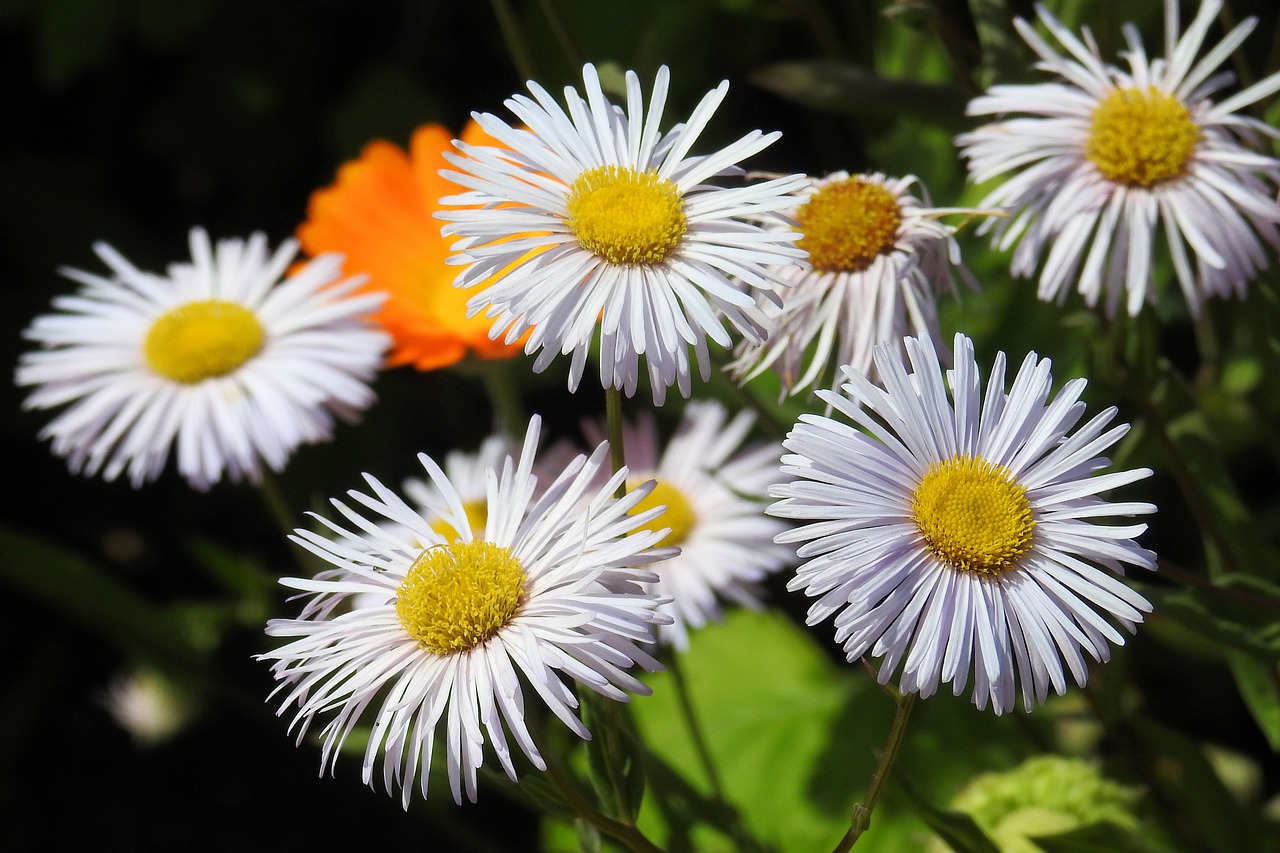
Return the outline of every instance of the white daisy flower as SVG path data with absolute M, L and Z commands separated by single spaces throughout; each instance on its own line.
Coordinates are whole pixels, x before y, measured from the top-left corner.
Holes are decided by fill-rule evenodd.
M 381 294 L 351 295 L 363 279 L 340 280 L 341 256 L 320 256 L 280 282 L 297 250 L 291 239 L 269 255 L 265 235 L 219 242 L 215 252 L 204 229 L 196 228 L 189 235 L 193 262 L 170 265 L 166 277 L 140 271 L 105 243 L 94 248 L 114 274 L 108 278 L 69 268 L 62 274 L 84 285 L 78 294 L 53 300 L 58 312 L 38 317 L 24 335 L 42 347 L 23 356 L 15 374 L 18 386 L 37 386 L 24 403 L 27 409 L 67 408 L 41 431 L 56 454 L 68 457 L 72 471 L 112 480 L 126 471 L 134 487 L 159 476 L 175 444 L 178 472 L 201 491 L 222 479 L 259 481 L 262 463 L 279 471 L 297 446 L 330 438 L 335 414 L 350 420 L 375 400 L 369 385 L 390 339 L 366 319 L 385 297 Z
M 984 223 L 979 233 L 994 227 L 996 246 L 1004 251 L 1017 244 L 1011 264 L 1014 275 L 1031 278 L 1040 270 L 1039 297 L 1062 301 L 1073 286 L 1091 307 L 1103 299 L 1110 314 L 1123 299 L 1130 316 L 1155 297 L 1150 287 L 1157 244 L 1163 241 L 1188 307 L 1195 314 L 1208 296 L 1244 296 L 1249 281 L 1270 262 L 1263 242 L 1280 249 L 1280 206 L 1276 200 L 1280 161 L 1258 151 L 1261 140 L 1278 132 L 1236 112 L 1280 90 L 1280 72 L 1216 103 L 1211 99 L 1234 79 L 1230 72 L 1214 73 L 1254 28 L 1257 19 L 1246 19 L 1197 62 L 1204 39 L 1221 6 L 1220 0 L 1205 0 L 1189 29 L 1179 38 L 1178 0 L 1165 0 L 1165 56 L 1149 60 L 1136 27 L 1125 25 L 1127 71 L 1104 63 L 1087 28 L 1081 41 L 1041 6 L 1038 17 L 1071 56 L 1061 55 L 1020 18 L 1014 25 L 1040 58 L 1037 67 L 1059 78 L 1053 82 L 1034 85 L 998 85 L 968 105 L 969 115 L 1024 114 L 989 124 L 957 138 L 974 181 L 981 183 L 1007 173 L 1011 176 L 980 203 L 1009 209 L 1012 218 Z
M 626 111 L 606 101 L 595 67 L 584 66 L 585 100 L 573 87 L 565 87 L 566 113 L 539 84 L 528 82 L 532 98 L 516 95 L 505 104 L 526 129 L 516 129 L 491 114 L 475 114 L 476 122 L 506 148 L 480 147 L 454 141 L 461 154 L 445 154 L 458 171 L 443 170 L 441 174 L 472 191 L 440 199 L 442 204 L 474 208 L 436 214 L 449 222 L 442 233 L 461 236 L 450 263 L 467 265 L 454 284 L 465 289 L 498 275 L 496 280 L 468 301 L 469 313 L 494 317 L 493 337 L 505 333 L 508 344 L 529 331 L 525 352 L 538 353 L 534 371 L 544 370 L 557 354 L 572 355 L 569 388 L 576 390 L 598 325 L 601 384 L 633 395 L 638 383 L 640 356 L 645 356 L 655 404 L 663 402 L 668 385 L 690 394 L 690 346 L 705 381 L 709 373 L 708 339 L 724 347 L 732 344 L 723 317 L 750 340 L 760 340 L 766 321 L 750 290 L 778 286 L 768 266 L 793 262 L 804 254 L 792 244 L 796 236 L 741 221 L 790 205 L 786 194 L 804 180 L 798 175 L 727 189 L 703 183 L 713 176 L 738 173 L 736 163 L 761 151 L 781 135 L 756 131 L 709 155 L 689 156 L 689 151 L 728 90 L 727 80 L 701 100 L 689 120 L 663 135 L 659 130 L 667 95 L 669 71 L 662 66 L 646 113 L 637 74 L 626 73 Z
M 336 537 L 299 529 L 292 540 L 336 567 L 312 579 L 286 578 L 281 584 L 310 595 L 298 619 L 272 619 L 266 633 L 292 641 L 267 655 L 284 699 L 279 713 L 297 705 L 292 722 L 300 741 L 316 717 L 334 712 L 322 730 L 322 764 L 335 765 L 341 746 L 372 703 L 378 703 L 363 761 L 363 780 L 372 786 L 379 754 L 383 752 L 381 778 L 389 794 L 398 784 L 406 809 L 417 777 L 425 798 L 438 725 L 443 723 L 447 771 L 454 800 L 476 799 L 476 779 L 486 737 L 508 777 L 517 778 L 508 736 L 539 770 L 546 767 L 525 721 L 523 680 L 570 729 L 583 738 L 591 736 L 573 711 L 578 704 L 568 680 L 620 702 L 650 689 L 624 670 L 635 664 L 652 671 L 660 665 L 638 645 L 653 642 L 652 626 L 670 620 L 657 610 L 662 601 L 643 588 L 657 578 L 643 566 L 668 556 L 669 550 L 653 548 L 666 532 L 646 530 L 659 510 L 631 514 L 652 488 L 647 486 L 616 501 L 611 495 L 627 476 L 625 468 L 601 486 L 596 475 L 607 464 L 608 444 L 575 459 L 539 497 L 531 469 L 541 422 L 533 418 L 520 455 L 486 471 L 487 510 L 484 528 L 473 527 L 461 496 L 438 465 L 425 455 L 419 455 L 436 496 L 424 511 L 415 508 L 367 474 L 371 494 L 347 493 L 369 516 L 335 499 L 343 523 L 316 516 Z M 364 605 L 342 612 L 334 603 L 363 595 Z M 432 525 L 442 518 L 456 535 L 444 536 Z
M 754 414 L 744 411 L 729 420 L 727 409 L 715 401 L 689 402 L 676 431 L 663 448 L 652 416 L 624 428 L 624 448 L 633 486 L 652 478 L 657 485 L 636 509 L 665 508 L 650 527 L 668 529 L 659 545 L 680 547 L 679 554 L 653 566 L 658 578 L 653 591 L 671 600 L 663 609 L 675 621 L 659 628 L 658 639 L 682 651 L 688 646 L 688 632 L 721 618 L 720 600 L 758 608 L 763 594 L 758 582 L 794 559 L 795 549 L 774 543 L 774 537 L 787 528 L 787 524 L 764 514 L 769 486 L 780 480 L 778 461 L 782 447 L 765 442 L 742 447 L 754 423 Z M 603 425 L 591 424 L 586 430 L 593 439 L 603 432 Z
M 798 554 L 805 561 L 788 587 L 816 598 L 809 611 L 809 625 L 835 614 L 836 636 L 851 662 L 868 653 L 884 659 L 878 674 L 883 684 L 901 667 L 899 689 L 928 697 L 944 681 L 959 695 L 974 674 L 973 702 L 983 709 L 989 700 L 998 715 L 1014 707 L 1018 687 L 1026 709 L 1065 689 L 1064 665 L 1079 685 L 1087 680 L 1086 654 L 1099 662 L 1109 659 L 1109 644 L 1125 642 L 1114 622 L 1132 632 L 1151 604 L 1111 574 L 1123 572 L 1123 563 L 1153 569 L 1155 556 L 1132 541 L 1147 525 L 1106 526 L 1091 519 L 1155 512 L 1148 502 L 1105 503 L 1098 494 L 1150 476 L 1148 468 L 1096 475 L 1111 463 L 1098 455 L 1128 432 L 1127 424 L 1107 428 L 1117 411 L 1109 408 L 1076 429 L 1084 414 L 1084 379 L 1070 380 L 1051 401 L 1050 361 L 1029 354 L 1004 393 L 1005 357 L 998 355 L 984 395 L 970 339 L 955 336 L 955 366 L 946 379 L 929 340 L 908 339 L 909 374 L 892 347 L 880 347 L 875 357 L 883 388 L 850 371 L 840 393 L 821 391 L 818 396 L 856 427 L 831 418 L 804 414 L 784 443 L 783 472 L 797 479 L 770 490 L 779 500 L 769 512 L 808 523 L 778 537 L 782 542 L 805 542 Z
M 809 266 L 791 264 L 774 270 L 790 287 L 783 291 L 781 307 L 761 301 L 761 307 L 770 317 L 775 331 L 761 344 L 744 343 L 729 370 L 745 383 L 773 367 L 780 377 L 784 394 L 828 382 L 835 365 L 846 365 L 863 374 L 873 369 L 873 349 L 877 344 L 898 342 L 909 333 L 940 344 L 936 301 L 942 292 L 956 293 L 953 266 L 973 290 L 978 283 L 961 264 L 953 227 L 938 221 L 941 215 L 978 211 L 930 208 L 927 193 L 916 177 L 890 178 L 881 173 L 850 174 L 843 171 L 812 180 L 794 194 L 795 205 L 775 227 L 801 234 L 797 245 L 809 253 Z M 924 201 L 910 193 L 915 184 Z

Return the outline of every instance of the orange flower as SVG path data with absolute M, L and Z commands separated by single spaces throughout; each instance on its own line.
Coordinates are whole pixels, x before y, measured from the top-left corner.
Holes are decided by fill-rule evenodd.
M 307 254 L 338 252 L 345 256 L 344 272 L 369 274 L 367 289 L 391 294 L 375 317 L 394 339 L 388 366 L 410 364 L 422 371 L 454 365 L 471 353 L 482 359 L 501 359 L 519 354 L 521 342 L 509 345 L 488 338 L 493 322 L 482 314 L 467 319 L 465 303 L 474 292 L 451 287 L 458 270 L 445 264 L 449 242 L 440 235 L 441 222 L 433 218 L 440 197 L 464 190 L 439 176 L 438 170 L 447 165 L 442 153 L 451 147 L 452 134 L 439 125 L 425 125 L 411 137 L 409 154 L 390 142 L 376 140 L 365 147 L 359 158 L 340 166 L 335 184 L 312 193 L 307 218 L 296 233 Z M 497 144 L 473 122 L 469 122 L 461 138 L 471 144 Z

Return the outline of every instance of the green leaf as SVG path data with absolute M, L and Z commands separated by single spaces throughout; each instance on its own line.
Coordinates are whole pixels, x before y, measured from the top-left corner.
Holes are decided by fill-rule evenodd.
M 754 71 L 750 76 L 752 82 L 782 97 L 816 110 L 837 113 L 870 113 L 897 117 L 910 116 L 954 128 L 964 126 L 964 111 L 969 96 L 957 85 L 930 83 L 907 79 L 883 77 L 865 69 L 837 60 L 817 59 L 777 63 Z
M 937 808 L 921 795 L 905 779 L 898 777 L 897 787 L 905 793 L 917 812 L 933 832 L 949 845 L 954 853 L 1000 853 L 999 848 L 983 831 L 969 815 Z
M 893 716 L 893 703 L 860 666 L 834 660 L 837 649 L 824 649 L 809 633 L 781 612 L 736 610 L 719 623 L 695 632 L 681 662 L 693 704 L 729 800 L 755 839 L 783 853 L 831 849 L 848 829 L 853 805 L 863 797 Z M 719 817 L 711 818 L 695 797 L 708 798 L 710 789 L 681 716 L 671 677 L 664 673 L 648 677 L 655 694 L 633 703 L 639 732 L 662 769 L 649 765 L 650 793 L 639 816 L 642 831 L 669 850 L 727 851 L 736 849 Z M 923 794 L 938 799 L 950 798 L 976 768 L 1007 766 L 1032 751 L 1027 726 L 1010 714 L 1000 717 L 976 711 L 970 702 L 940 694 L 917 704 L 894 770 L 928 782 Z M 857 843 L 857 853 L 890 853 L 918 849 L 930 829 L 891 784 L 878 804 L 869 828 Z M 674 780 L 664 777 L 666 767 L 679 776 Z
M 1215 772 L 1197 743 L 1174 730 L 1142 717 L 1136 716 L 1132 719 L 1131 730 L 1138 740 L 1147 763 L 1145 775 L 1154 789 L 1151 796 L 1168 804 L 1168 808 L 1176 812 L 1202 846 L 1195 848 L 1216 853 L 1235 853 L 1258 850 L 1259 830 L 1257 817 L 1252 811 L 1241 808 Z
M 519 782 L 514 784 L 502 771 L 481 767 L 480 772 L 487 783 L 509 798 L 522 802 L 542 815 L 572 822 L 575 816 L 574 812 L 544 775 L 536 771 L 521 774 Z M 433 754 L 433 772 L 441 769 Z
M 834 732 L 856 687 L 852 680 L 833 666 L 807 636 L 780 614 L 736 611 L 721 624 L 699 630 L 681 661 L 691 698 L 729 798 L 740 810 L 754 835 L 785 850 L 810 850 L 833 846 L 846 829 L 856 786 L 865 784 L 873 764 L 870 747 L 887 733 L 891 703 L 869 684 L 861 692 L 878 704 L 861 722 L 868 735 L 836 742 Z M 637 726 L 650 750 L 696 792 L 709 793 L 709 785 L 696 759 L 696 751 L 682 719 L 672 678 L 664 672 L 648 678 L 655 694 L 635 703 Z M 704 824 L 688 831 L 689 850 L 710 851 L 733 849 L 726 835 Z M 641 829 L 660 842 L 673 834 L 656 805 L 647 801 L 641 815 Z M 818 779 L 823 764 L 839 764 L 839 780 Z M 664 780 L 657 797 L 669 792 L 670 780 Z
M 1274 661 L 1262 661 L 1238 652 L 1228 652 L 1227 659 L 1241 695 L 1273 751 L 1280 751 L 1280 674 Z
M 160 667 L 179 672 L 190 672 L 202 668 L 203 660 L 189 642 L 180 622 L 162 608 L 145 600 L 90 561 L 59 545 L 5 526 L 0 526 L 0 580 L 116 646 L 122 653 L 139 657 Z
M 982 51 L 982 85 L 989 86 L 998 82 L 1008 82 L 1020 79 L 1025 75 L 1026 64 L 1023 60 L 1024 53 L 1022 43 L 1010 25 L 1012 16 L 1005 0 L 969 0 L 969 6 Z
M 645 789 L 644 756 L 628 706 L 585 690 L 582 702 L 586 715 L 586 721 L 593 735 L 586 745 L 591 781 L 599 797 L 605 813 L 625 822 L 631 822 L 639 811 Z
M 260 626 L 271 616 L 274 606 L 278 579 L 266 570 L 260 561 L 231 551 L 219 544 L 207 539 L 198 539 L 188 544 L 187 553 L 215 580 L 234 596 L 234 617 L 239 624 L 249 626 Z
M 1248 600 L 1233 596 L 1230 591 L 1246 585 L 1238 582 L 1217 590 L 1210 586 L 1181 589 L 1135 584 L 1155 605 L 1155 620 L 1169 619 L 1212 642 L 1266 661 L 1280 661 L 1280 639 L 1275 632 L 1277 611 L 1269 606 L 1262 606 L 1266 599 L 1259 598 L 1259 604 L 1250 604 Z
M 1103 822 L 1052 835 L 1034 836 L 1034 844 L 1047 853 L 1097 853 L 1102 850 L 1111 853 L 1168 853 L 1170 848 L 1157 842 L 1142 832 L 1124 828 L 1109 822 Z
M 1163 449 L 1199 521 L 1213 528 L 1204 532 L 1211 557 L 1210 570 L 1217 577 L 1248 574 L 1257 577 L 1280 579 L 1280 555 L 1266 545 L 1259 532 L 1254 513 L 1240 494 L 1219 451 L 1218 441 L 1203 412 L 1197 395 L 1168 364 L 1162 364 L 1163 376 L 1152 413 L 1167 420 L 1167 444 Z M 1172 418 L 1157 410 L 1174 410 Z

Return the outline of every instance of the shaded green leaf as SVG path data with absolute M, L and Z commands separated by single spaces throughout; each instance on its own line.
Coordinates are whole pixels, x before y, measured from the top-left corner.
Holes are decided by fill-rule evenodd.
M 1147 762 L 1146 776 L 1156 789 L 1153 796 L 1167 803 L 1187 825 L 1186 831 L 1203 843 L 1204 849 L 1216 853 L 1233 853 L 1258 849 L 1258 823 L 1256 817 L 1240 807 L 1221 781 L 1196 743 L 1177 731 L 1142 717 L 1134 716 L 1130 729 L 1138 739 Z
M 586 744 L 590 776 L 605 813 L 625 822 L 631 822 L 639 811 L 645 790 L 644 753 L 636 733 L 629 707 L 585 690 L 582 702 L 593 737 Z
M 968 814 L 940 809 L 931 804 L 927 798 L 923 797 L 904 779 L 899 776 L 896 787 L 904 792 L 917 812 L 933 832 L 949 845 L 955 853 L 1000 853 L 999 849 Z
M 960 86 L 883 77 L 865 69 L 837 60 L 817 59 L 772 64 L 754 71 L 750 76 L 752 82 L 780 96 L 816 110 L 839 113 L 874 113 L 900 117 L 905 115 L 956 128 L 964 125 L 964 111 L 968 96 Z
M 90 561 L 59 545 L 0 525 L 0 579 L 16 590 L 37 600 L 70 621 L 91 631 L 126 654 L 138 656 L 163 668 L 190 671 L 202 667 L 202 659 L 189 643 L 180 622 L 162 608 L 145 600 Z
M 982 85 L 989 86 L 995 83 L 1019 80 L 1025 73 L 1022 43 L 1010 24 L 1012 17 L 1006 0 L 969 0 L 969 6 L 982 51 Z
M 1241 695 L 1273 751 L 1280 751 L 1280 674 L 1274 661 L 1262 661 L 1238 652 L 1228 652 L 1227 659 Z
M 1142 832 L 1124 828 L 1109 822 L 1102 822 L 1051 835 L 1034 836 L 1034 844 L 1048 853 L 1097 853 L 1102 850 L 1111 853 L 1168 853 L 1169 848 Z
M 1226 591 L 1219 592 L 1210 587 L 1197 587 L 1193 589 L 1175 589 L 1142 584 L 1141 590 L 1155 605 L 1157 619 L 1169 619 L 1213 642 L 1267 661 L 1280 661 L 1280 639 L 1274 631 L 1276 610 L 1256 605 L 1252 606 L 1245 600 L 1233 597 Z

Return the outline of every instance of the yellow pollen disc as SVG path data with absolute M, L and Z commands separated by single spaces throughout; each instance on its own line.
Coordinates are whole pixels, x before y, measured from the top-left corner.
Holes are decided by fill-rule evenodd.
M 525 572 L 520 562 L 504 547 L 486 541 L 457 542 L 426 548 L 416 559 L 397 590 L 396 611 L 405 632 L 418 642 L 419 647 L 440 656 L 471 649 L 493 636 L 517 614 L 523 599 Z
M 1176 98 L 1149 87 L 1145 90 L 1134 88 L 1116 90 L 1100 102 L 1094 111 L 1085 154 L 1088 160 L 1095 164 L 1106 179 L 1117 184 L 1148 187 L 1183 175 L 1202 135 L 1199 126 L 1194 123 L 1186 107 Z
M 859 177 L 851 177 L 823 186 L 797 209 L 796 218 L 802 237 L 796 245 L 809 252 L 809 261 L 816 270 L 827 272 L 859 272 L 870 266 L 878 255 L 890 252 L 894 246 L 902 219 L 897 197 L 882 185 Z
M 207 300 L 184 304 L 170 310 L 156 320 L 145 338 L 143 351 L 146 361 L 155 372 L 168 379 L 184 384 L 194 384 L 231 373 L 259 352 L 265 340 L 265 332 L 253 312 L 238 304 L 220 300 Z
M 1025 490 L 1008 469 L 977 457 L 962 455 L 934 464 L 918 485 L 912 498 L 912 514 L 929 550 L 953 569 L 997 576 L 1016 565 L 1032 546 L 1035 524 L 1032 507 Z
M 695 526 L 697 519 L 691 503 L 678 488 L 663 480 L 657 478 L 655 488 L 633 508 L 630 514 L 635 515 L 656 507 L 665 506 L 665 511 L 647 525 L 636 529 L 633 533 L 646 530 L 655 532 L 670 527 L 669 533 L 653 547 L 679 546 L 685 542 Z M 628 485 L 629 490 L 637 487 L 644 481 L 637 481 Z
M 463 507 L 473 536 L 483 535 L 487 521 L 487 501 L 483 499 L 464 503 Z M 447 541 L 452 542 L 460 538 L 459 532 L 450 524 L 442 518 L 438 518 L 429 526 Z
M 631 168 L 611 165 L 586 170 L 573 182 L 567 195 L 568 223 L 579 244 L 589 251 L 615 265 L 653 265 L 661 263 L 675 252 L 687 230 L 682 195 L 674 183 L 658 176 L 654 170 L 638 172 Z

